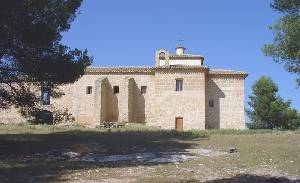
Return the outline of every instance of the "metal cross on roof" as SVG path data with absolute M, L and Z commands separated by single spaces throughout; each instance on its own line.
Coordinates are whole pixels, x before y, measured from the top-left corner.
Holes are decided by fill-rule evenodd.
M 183 46 L 183 42 L 186 40 L 183 39 L 179 39 L 175 41 L 178 43 L 178 46 Z

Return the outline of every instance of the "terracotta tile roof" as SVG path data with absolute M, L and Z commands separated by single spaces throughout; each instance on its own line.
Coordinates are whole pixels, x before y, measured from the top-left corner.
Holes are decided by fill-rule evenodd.
M 209 74 L 214 75 L 240 75 L 245 77 L 245 79 L 248 75 L 248 73 L 243 71 L 228 70 L 220 69 L 210 69 L 209 72 Z
M 139 66 L 131 66 L 133 67 L 128 66 L 124 67 L 122 66 L 118 66 L 116 67 L 88 67 L 85 71 L 85 73 L 93 74 L 93 73 L 97 74 L 95 73 L 153 73 L 153 68 L 155 67 Z
M 157 71 L 167 70 L 180 69 L 195 69 L 206 70 L 211 75 L 233 75 L 231 76 L 237 75 L 242 76 L 246 78 L 248 75 L 246 72 L 242 71 L 229 70 L 219 69 L 210 69 L 206 66 L 200 66 L 180 65 L 172 65 L 170 66 L 155 67 L 147 66 L 129 66 L 103 67 L 88 67 L 85 71 L 86 74 L 98 74 L 103 73 L 101 74 L 118 73 L 135 73 L 154 74 L 156 70 Z
M 156 69 L 157 70 L 161 70 L 176 69 L 208 69 L 208 67 L 204 66 L 198 66 L 180 65 L 173 65 L 169 66 L 154 67 L 144 66 L 129 66 L 105 67 L 88 67 L 85 71 L 85 73 L 90 74 L 95 73 L 154 73 Z
M 195 69 L 208 70 L 208 67 L 206 66 L 188 65 L 183 65 L 179 64 L 181 65 L 173 65 L 165 66 L 155 67 L 156 70 L 163 69 Z

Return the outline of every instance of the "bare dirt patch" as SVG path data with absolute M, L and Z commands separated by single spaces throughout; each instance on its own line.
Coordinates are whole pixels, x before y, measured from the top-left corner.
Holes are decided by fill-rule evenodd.
M 117 164 L 126 162 L 131 164 L 136 163 L 145 164 L 145 165 L 149 164 L 158 163 L 180 163 L 194 159 L 200 157 L 198 156 L 212 157 L 228 155 L 228 153 L 214 150 L 210 149 L 196 148 L 198 149 L 186 149 L 186 152 L 178 152 L 174 151 L 174 152 L 170 151 L 164 152 L 150 152 L 127 154 L 103 155 L 93 154 L 95 153 L 82 154 L 81 152 L 77 152 L 71 151 L 67 149 L 53 149 L 44 153 L 36 153 L 32 155 L 25 156 L 22 161 L 30 161 L 36 158 L 40 159 L 44 159 L 49 162 L 62 161 L 60 160 L 71 161 L 78 161 L 96 163 L 100 163 L 104 164 L 111 163 Z

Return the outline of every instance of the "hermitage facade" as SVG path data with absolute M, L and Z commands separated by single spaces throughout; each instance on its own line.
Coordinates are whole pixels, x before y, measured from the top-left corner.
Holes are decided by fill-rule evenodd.
M 155 65 L 151 67 L 93 67 L 87 68 L 85 74 L 75 83 L 60 87 L 65 94 L 61 99 L 51 99 L 47 97 L 47 91 L 42 93 L 43 102 L 48 109 L 67 109 L 77 122 L 90 126 L 96 126 L 106 122 L 126 122 L 137 123 L 169 129 L 187 130 L 188 129 L 245 129 L 244 108 L 244 83 L 247 73 L 242 71 L 227 70 L 221 69 L 211 69 L 205 65 L 203 55 L 185 54 L 185 48 L 180 46 L 175 49 L 175 53 L 171 53 L 166 50 L 157 50 L 155 57 Z M 19 121 L 23 119 L 12 109 L 9 111 L 0 111 L 0 122 L 15 121 Z

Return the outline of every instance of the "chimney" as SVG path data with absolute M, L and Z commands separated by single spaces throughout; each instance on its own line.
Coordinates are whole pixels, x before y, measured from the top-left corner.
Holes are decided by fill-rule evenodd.
M 175 51 L 176 49 L 176 54 L 179 55 L 183 55 L 186 48 L 182 46 L 180 46 L 176 47 Z

